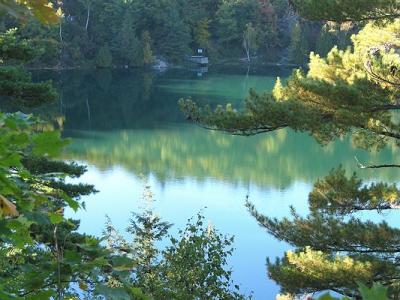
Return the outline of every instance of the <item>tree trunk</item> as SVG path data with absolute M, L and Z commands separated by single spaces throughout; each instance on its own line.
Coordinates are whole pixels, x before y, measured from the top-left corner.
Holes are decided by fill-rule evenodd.
M 89 1 L 87 8 L 87 16 L 85 28 L 86 32 L 88 29 L 88 27 L 90 19 L 90 3 Z
M 59 32 L 60 43 L 63 43 L 62 30 L 62 20 L 63 22 L 62 18 L 62 16 L 60 19 Z
M 250 51 L 249 42 L 246 38 L 246 36 L 244 33 L 243 40 L 243 44 L 246 54 L 248 62 L 250 62 Z

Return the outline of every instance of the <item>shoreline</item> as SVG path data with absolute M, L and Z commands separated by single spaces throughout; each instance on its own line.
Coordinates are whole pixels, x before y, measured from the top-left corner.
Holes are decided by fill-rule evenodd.
M 60 71 L 83 70 L 103 69 L 110 70 L 133 69 L 147 69 L 157 71 L 163 70 L 185 68 L 189 66 L 193 66 L 195 64 L 185 63 L 180 64 L 168 64 L 164 67 L 158 67 L 157 64 L 152 65 L 148 66 L 137 67 L 113 66 L 105 68 L 101 68 L 94 66 L 67 66 L 63 67 L 55 66 L 26 66 L 25 68 L 30 71 L 41 71 L 39 70 L 48 71 Z M 249 62 L 241 58 L 236 59 L 228 60 L 222 60 L 208 64 L 206 67 L 221 66 L 228 65 L 235 66 L 254 66 L 252 65 L 272 67 L 297 68 L 302 66 L 292 63 L 288 63 L 261 61 L 257 59 Z

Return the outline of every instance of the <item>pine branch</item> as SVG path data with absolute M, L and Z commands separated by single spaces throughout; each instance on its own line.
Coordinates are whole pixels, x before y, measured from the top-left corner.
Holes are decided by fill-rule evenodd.
M 357 163 L 359 168 L 362 169 L 370 169 L 387 168 L 400 168 L 400 165 L 398 164 L 390 164 L 372 165 L 365 165 L 360 162 L 356 156 L 354 157 Z
M 373 71 L 372 66 L 370 61 L 368 61 L 364 64 L 364 68 L 367 73 L 368 74 L 376 80 L 387 84 L 393 86 L 397 88 L 400 88 L 400 82 L 395 82 L 382 77 Z
M 394 14 L 388 14 L 372 16 L 369 16 L 357 18 L 347 18 L 341 19 L 329 18 L 325 20 L 319 20 L 321 21 L 340 22 L 344 23 L 349 22 L 359 22 L 376 21 L 392 19 L 395 19 L 400 17 L 400 14 L 398 13 Z
M 213 126 L 208 126 L 201 123 L 202 122 L 193 121 L 193 123 L 202 128 L 213 131 L 216 131 L 228 133 L 231 135 L 242 136 L 254 136 L 263 133 L 267 133 L 275 131 L 289 127 L 286 124 L 274 126 L 262 126 L 251 128 L 220 128 Z

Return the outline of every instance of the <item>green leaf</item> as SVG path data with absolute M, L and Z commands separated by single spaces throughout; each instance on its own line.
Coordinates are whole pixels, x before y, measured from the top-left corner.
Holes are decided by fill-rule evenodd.
M 2 158 L 1 163 L 3 166 L 8 167 L 20 167 L 21 165 L 20 161 L 21 157 L 21 156 L 19 153 L 15 152 L 14 153 L 10 153 L 7 157 Z
M 131 298 L 129 294 L 122 288 L 114 288 L 104 285 L 98 285 L 95 289 L 95 294 L 103 296 L 107 299 L 110 300 L 130 300 Z
M 63 199 L 74 212 L 76 212 L 79 208 L 79 202 L 73 199 L 64 193 L 63 192 L 61 196 Z
M 59 131 L 50 131 L 48 132 L 44 132 L 34 136 L 32 140 L 33 140 L 33 155 L 40 156 L 44 155 L 51 156 L 56 156 L 60 153 L 62 149 L 68 142 L 61 140 Z
M 50 291 L 42 291 L 38 293 L 35 295 L 26 297 L 25 299 L 28 300 L 37 300 L 50 299 L 53 295 L 54 297 L 53 291 L 49 290 Z
M 112 258 L 112 262 L 113 268 L 114 269 L 117 271 L 127 271 L 132 270 L 133 266 L 133 260 L 125 256 L 117 256 Z
M 49 216 L 50 220 L 52 224 L 57 224 L 61 223 L 64 219 L 62 215 L 54 213 L 50 213 Z
M 319 300 L 339 300 L 341 299 L 332 296 L 328 293 L 324 294 L 317 299 Z
M 151 298 L 145 295 L 140 288 L 133 287 L 130 289 L 130 293 L 134 298 L 132 299 L 139 300 L 150 300 Z
M 364 300 L 389 300 L 388 295 L 387 296 L 388 289 L 382 285 L 378 283 L 374 283 L 372 287 L 373 288 L 369 288 L 365 285 L 361 283 L 359 285 L 359 290 L 363 299 Z

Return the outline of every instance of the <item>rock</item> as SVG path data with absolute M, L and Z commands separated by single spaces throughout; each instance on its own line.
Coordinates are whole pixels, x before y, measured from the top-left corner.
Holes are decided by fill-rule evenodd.
M 169 64 L 168 63 L 165 59 L 161 58 L 156 58 L 152 66 L 153 69 L 160 70 L 164 70 L 168 68 L 169 68 Z

